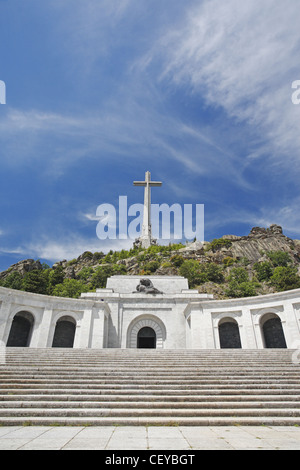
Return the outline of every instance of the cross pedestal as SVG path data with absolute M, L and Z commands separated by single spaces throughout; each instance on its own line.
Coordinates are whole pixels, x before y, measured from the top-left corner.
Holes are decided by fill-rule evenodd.
M 141 235 L 135 242 L 135 245 L 142 246 L 143 248 L 147 248 L 156 243 L 156 240 L 152 238 L 151 221 L 151 187 L 158 187 L 162 186 L 162 182 L 151 181 L 151 175 L 148 170 L 145 174 L 145 181 L 134 181 L 134 186 L 144 186 L 144 200 L 143 221 Z

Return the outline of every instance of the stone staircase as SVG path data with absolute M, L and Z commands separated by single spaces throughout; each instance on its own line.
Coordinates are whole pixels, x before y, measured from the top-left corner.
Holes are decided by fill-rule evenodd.
M 244 350 L 165 350 L 143 349 L 106 349 L 102 350 L 49 348 L 45 349 L 21 348 L 6 348 L 1 358 L 0 371 L 0 425 L 211 425 L 300 425 L 300 364 L 292 360 L 293 351 L 284 349 Z

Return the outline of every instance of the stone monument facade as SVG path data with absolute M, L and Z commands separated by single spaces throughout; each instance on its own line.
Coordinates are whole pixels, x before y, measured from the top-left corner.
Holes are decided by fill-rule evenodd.
M 249 349 L 282 348 L 300 349 L 300 289 L 254 297 L 225 300 L 214 300 L 213 295 L 199 294 L 197 290 L 189 289 L 187 279 L 179 276 L 117 276 L 108 278 L 106 288 L 83 294 L 80 299 L 61 298 L 14 290 L 0 287 L 0 343 L 2 347 L 18 346 L 38 348 L 66 347 L 99 349 L 108 348 L 203 349 L 238 348 Z

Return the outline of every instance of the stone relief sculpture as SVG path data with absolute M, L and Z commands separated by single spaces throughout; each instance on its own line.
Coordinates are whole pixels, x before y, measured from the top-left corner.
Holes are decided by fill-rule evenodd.
M 154 287 L 152 281 L 149 279 L 141 279 L 139 284 L 136 288 L 136 289 L 137 290 L 132 293 L 137 293 L 156 294 L 162 294 L 164 293 L 158 290 L 158 289 Z

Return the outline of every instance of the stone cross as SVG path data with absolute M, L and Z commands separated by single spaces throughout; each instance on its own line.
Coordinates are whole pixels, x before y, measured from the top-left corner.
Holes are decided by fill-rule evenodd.
M 151 175 L 148 170 L 145 174 L 145 181 L 134 181 L 134 186 L 144 186 L 144 201 L 143 222 L 141 236 L 138 240 L 143 248 L 148 248 L 151 244 L 156 243 L 152 237 L 151 226 L 151 187 L 158 187 L 162 186 L 162 182 L 151 181 Z

